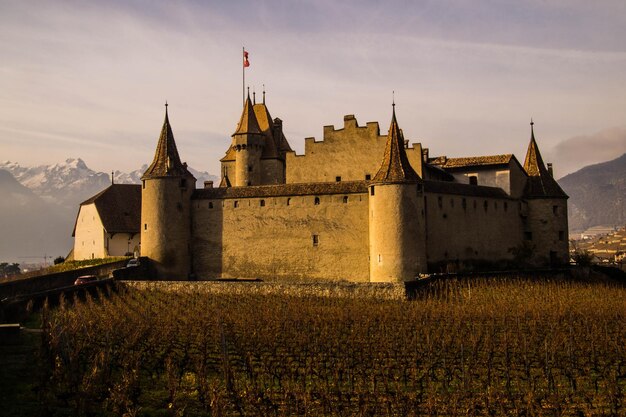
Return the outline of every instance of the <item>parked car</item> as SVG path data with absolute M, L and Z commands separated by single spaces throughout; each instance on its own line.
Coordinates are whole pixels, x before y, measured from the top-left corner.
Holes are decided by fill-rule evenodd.
M 73 285 L 80 285 L 94 282 L 98 281 L 98 279 L 96 275 L 86 275 L 78 277 L 75 281 Z
M 140 266 L 140 262 L 139 259 L 135 258 L 134 258 L 130 260 L 129 261 L 126 266 L 127 268 L 136 267 Z

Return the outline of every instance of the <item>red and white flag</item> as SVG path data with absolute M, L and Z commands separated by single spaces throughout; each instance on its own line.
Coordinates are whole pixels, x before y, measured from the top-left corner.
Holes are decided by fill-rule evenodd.
M 248 52 L 244 50 L 243 53 L 243 67 L 249 67 L 250 65 L 248 58 Z

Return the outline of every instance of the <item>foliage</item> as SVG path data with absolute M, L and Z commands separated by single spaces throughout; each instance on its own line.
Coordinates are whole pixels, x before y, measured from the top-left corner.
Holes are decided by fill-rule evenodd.
M 3 262 L 1 263 L 0 264 L 0 277 L 6 277 L 14 275 L 20 274 L 21 271 L 18 263 L 9 263 Z
M 584 267 L 588 267 L 592 265 L 594 256 L 593 253 L 590 252 L 586 250 L 578 250 L 573 253 L 572 258 L 576 264 L 576 265 Z
M 532 258 L 535 248 L 533 244 L 529 240 L 525 240 L 521 242 L 521 243 L 514 247 L 509 249 L 509 251 L 513 256 L 513 261 L 515 265 L 519 268 L 524 268 L 530 266 L 530 259 Z
M 110 257 L 106 258 L 100 258 L 75 261 L 77 260 L 67 261 L 38 270 L 22 274 L 19 278 L 27 278 L 61 272 L 73 270 L 110 263 L 112 263 L 128 259 L 127 257 Z
M 62 263 L 65 262 L 65 258 L 63 256 L 59 256 L 55 258 L 53 262 L 54 262 L 54 265 L 57 265 Z
M 76 410 L 77 415 L 92 414 L 99 410 L 106 415 L 139 415 L 168 409 L 172 415 L 300 415 L 304 416 L 447 415 L 620 415 L 625 413 L 626 335 L 626 288 L 608 285 L 549 280 L 479 279 L 438 281 L 424 288 L 415 301 L 358 297 L 331 297 L 306 293 L 262 294 L 258 291 L 242 292 L 241 287 L 215 292 L 211 283 L 178 284 L 175 291 L 147 285 L 142 288 L 124 287 L 96 299 L 75 300 L 73 306 L 62 301 L 56 311 L 44 310 L 42 321 L 46 385 L 42 396 L 49 406 Z

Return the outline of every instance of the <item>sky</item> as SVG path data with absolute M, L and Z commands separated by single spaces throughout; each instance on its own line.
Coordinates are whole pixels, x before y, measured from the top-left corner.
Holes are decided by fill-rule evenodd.
M 489 0 L 343 1 L 339 0 L 213 1 L 37 1 L 0 0 L 0 161 L 10 160 L 25 166 L 57 163 L 71 157 L 81 157 L 91 169 L 131 171 L 152 160 L 164 115 L 165 100 L 181 158 L 195 169 L 219 174 L 219 160 L 228 148 L 242 109 L 242 46 L 249 52 L 250 67 L 246 71 L 246 82 L 259 98 L 265 84 L 267 106 L 273 117 L 283 119 L 285 133 L 293 149 L 302 154 L 306 136 L 322 140 L 323 125 L 343 126 L 343 115 L 354 114 L 360 125 L 377 120 L 385 133 L 390 123 L 392 94 L 395 90 L 396 113 L 405 138 L 429 148 L 431 156 L 444 155 L 452 157 L 514 153 L 523 164 L 533 117 L 536 137 L 545 160 L 553 163 L 557 178 L 589 164 L 613 159 L 626 152 L 626 3 L 622 0 L 547 0 L 505 1 Z

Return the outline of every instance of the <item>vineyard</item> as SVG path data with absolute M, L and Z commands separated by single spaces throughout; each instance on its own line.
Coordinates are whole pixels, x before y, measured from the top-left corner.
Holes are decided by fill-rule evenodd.
M 213 291 L 211 284 L 179 285 L 173 289 L 157 285 L 140 287 L 120 286 L 114 292 L 44 310 L 42 359 L 45 384 L 40 396 L 50 414 L 154 416 L 391 416 L 456 415 L 481 416 L 503 415 L 554 416 L 623 415 L 626 410 L 626 289 L 614 285 L 553 280 L 480 279 L 438 281 L 423 289 L 414 301 L 376 297 L 375 291 L 363 291 L 356 296 L 330 296 L 284 291 L 262 294 L 257 291 Z

